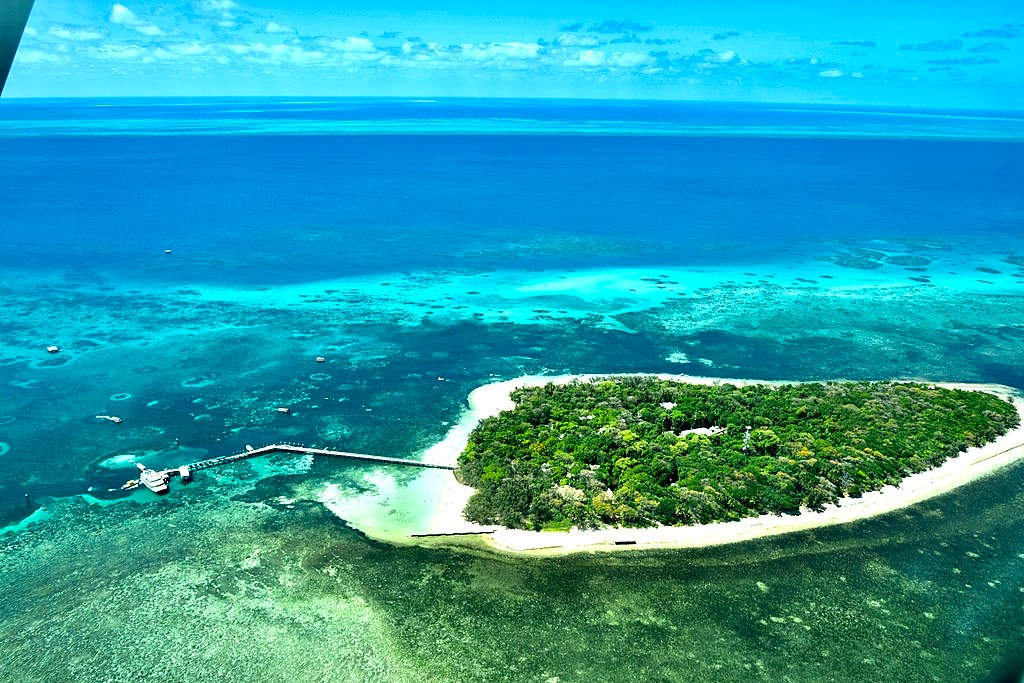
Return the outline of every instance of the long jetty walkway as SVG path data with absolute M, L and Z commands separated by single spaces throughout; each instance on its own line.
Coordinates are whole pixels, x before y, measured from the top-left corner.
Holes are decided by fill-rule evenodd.
M 390 457 L 313 448 L 287 444 L 274 444 L 256 448 L 246 447 L 246 452 L 199 461 L 183 466 L 189 471 L 196 471 L 210 468 L 249 458 L 280 452 L 304 455 L 324 456 L 377 463 L 447 470 L 456 470 L 454 466 Z M 168 471 L 174 474 L 178 471 Z

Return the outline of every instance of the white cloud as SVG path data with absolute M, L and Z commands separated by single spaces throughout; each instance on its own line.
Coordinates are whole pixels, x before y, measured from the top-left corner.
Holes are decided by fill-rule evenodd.
M 820 64 L 820 59 L 816 57 L 809 58 L 805 57 L 803 58 L 790 58 L 785 61 L 785 64 L 799 66 L 814 66 Z
M 294 63 L 314 63 L 326 61 L 329 56 L 325 52 L 313 50 L 305 50 L 302 48 L 294 48 L 289 55 L 289 60 Z
M 840 70 L 836 69 L 830 69 L 819 72 L 819 77 L 830 78 L 838 78 L 844 76 L 844 72 Z
M 134 25 L 142 22 L 137 15 L 124 5 L 118 4 L 114 4 L 111 11 L 109 19 L 111 22 L 124 25 Z
M 606 57 L 605 53 L 599 50 L 584 50 L 579 52 L 574 59 L 566 60 L 562 63 L 567 66 L 572 66 L 595 67 L 603 65 L 606 61 Z
M 616 52 L 608 60 L 609 64 L 613 66 L 625 68 L 633 68 L 643 66 L 650 66 L 656 63 L 656 59 L 649 54 L 638 52 L 630 52 L 620 53 Z
M 289 46 L 282 44 L 266 45 L 262 43 L 254 43 L 249 45 L 252 52 L 269 55 L 269 56 L 281 58 L 287 55 L 291 48 Z
M 233 0 L 198 0 L 192 3 L 193 8 L 198 11 L 207 13 L 224 12 L 238 8 L 240 6 Z
M 54 26 L 49 29 L 48 33 L 58 38 L 67 40 L 84 41 L 103 39 L 104 35 L 96 31 L 89 29 L 73 29 L 62 26 Z
M 360 37 L 349 37 L 342 40 L 334 40 L 328 41 L 327 46 L 335 50 L 350 53 L 372 53 L 376 51 L 374 44 L 371 40 Z
M 68 60 L 62 56 L 53 54 L 42 50 L 19 50 L 15 56 L 15 61 L 26 64 L 51 63 L 62 63 Z
M 243 56 L 245 60 L 253 63 L 277 65 L 286 63 L 299 64 L 322 64 L 335 63 L 336 59 L 330 53 L 320 50 L 310 50 L 298 45 L 277 44 L 267 45 L 261 42 L 245 44 L 238 43 L 225 45 L 226 49 L 236 55 Z M 222 58 L 215 58 L 214 60 L 223 63 Z
M 277 22 L 269 21 L 265 24 L 263 31 L 267 33 L 289 33 L 293 34 L 296 33 L 296 29 L 288 25 L 275 23 Z
M 120 4 L 113 4 L 109 18 L 110 22 L 128 27 L 144 35 L 151 36 L 162 35 L 162 30 L 155 25 L 138 17 L 134 12 L 125 6 Z
M 540 45 L 535 43 L 506 42 L 475 45 L 471 44 L 465 44 L 461 46 L 463 56 L 474 61 L 486 61 L 494 59 L 532 59 L 537 57 L 540 50 Z
M 554 42 L 556 45 L 562 47 L 597 47 L 603 43 L 599 40 L 591 36 L 583 35 L 573 33 L 561 34 Z
M 194 22 L 204 22 L 209 21 L 214 26 L 226 29 L 238 29 L 243 20 L 247 23 L 251 21 L 246 12 L 238 11 L 240 7 L 238 3 L 233 0 L 195 0 L 189 6 L 191 10 L 189 19 Z M 240 15 L 244 17 L 240 21 Z M 279 23 L 274 25 L 281 26 Z
M 187 56 L 195 56 L 205 54 L 210 52 L 211 48 L 204 44 L 196 42 L 172 45 L 171 49 L 176 53 Z
M 204 61 L 214 61 L 224 64 L 230 63 L 230 59 L 222 55 L 215 54 L 216 48 L 221 47 L 225 48 L 236 54 L 247 54 L 251 51 L 248 46 L 240 45 L 229 45 L 223 46 L 211 45 L 200 42 L 195 41 L 184 43 L 165 43 L 152 49 L 150 54 L 157 59 L 163 61 L 175 61 L 183 59 L 200 58 Z M 236 48 L 242 48 L 242 51 L 237 51 Z

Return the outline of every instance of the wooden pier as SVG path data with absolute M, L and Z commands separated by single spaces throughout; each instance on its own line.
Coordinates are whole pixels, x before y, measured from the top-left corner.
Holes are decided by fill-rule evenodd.
M 266 455 L 277 452 L 290 453 L 302 455 L 324 456 L 383 464 L 397 465 L 446 470 L 456 470 L 454 466 L 390 457 L 313 448 L 287 444 L 274 444 L 256 448 L 246 447 L 246 451 L 237 454 L 199 461 L 183 466 L 190 472 L 219 466 L 245 459 Z M 181 468 L 166 471 L 171 476 L 177 475 Z

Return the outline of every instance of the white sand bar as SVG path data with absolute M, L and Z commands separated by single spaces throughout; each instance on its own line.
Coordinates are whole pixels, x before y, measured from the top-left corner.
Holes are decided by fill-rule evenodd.
M 888 486 L 857 498 L 844 498 L 820 512 L 804 510 L 798 515 L 764 515 L 736 521 L 689 526 L 636 529 L 612 528 L 585 531 L 539 532 L 480 526 L 462 519 L 462 510 L 475 489 L 458 483 L 452 475 L 442 495 L 442 500 L 429 526 L 431 534 L 486 532 L 485 543 L 498 550 L 548 555 L 587 551 L 608 551 L 641 548 L 699 547 L 724 544 L 870 518 L 918 503 L 985 476 L 1024 457 L 1024 428 L 1020 427 L 982 447 L 970 449 L 935 469 L 906 477 L 898 487 Z M 564 376 L 528 376 L 483 386 L 470 393 L 468 411 L 442 442 L 427 451 L 424 460 L 454 465 L 468 440 L 468 436 L 478 421 L 515 407 L 510 395 L 517 388 L 552 383 L 565 384 L 575 380 L 585 381 L 609 375 L 568 375 Z M 934 383 L 921 380 L 925 384 L 950 388 L 990 392 L 1013 402 L 1024 422 L 1024 400 L 1015 389 L 1003 385 Z M 698 384 L 788 384 L 783 382 L 712 378 L 661 374 L 658 378 Z

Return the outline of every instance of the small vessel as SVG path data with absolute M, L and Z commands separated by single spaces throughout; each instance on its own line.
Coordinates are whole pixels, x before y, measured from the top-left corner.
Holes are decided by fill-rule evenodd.
M 135 488 L 139 485 L 139 481 L 134 479 L 130 479 L 125 484 L 120 487 L 123 490 L 131 489 Z
M 47 352 L 52 354 L 53 353 L 57 353 L 60 351 L 59 347 L 55 345 L 52 345 L 47 347 Z
M 248 452 L 250 453 L 254 451 L 255 450 L 252 445 L 246 444 L 245 447 L 246 452 Z
M 114 423 L 118 424 L 122 422 L 121 418 L 116 416 L 102 415 L 97 415 L 96 418 L 99 419 L 105 419 Z
M 172 250 L 171 249 L 167 249 L 163 252 L 166 254 L 171 254 L 172 252 Z
M 191 481 L 192 477 L 190 466 L 183 465 L 178 468 L 178 474 L 181 481 L 186 482 Z
M 139 482 L 155 493 L 166 493 L 169 489 L 167 475 L 163 472 L 152 470 L 141 464 L 136 464 L 141 472 Z
M 286 407 L 278 407 L 277 406 L 276 411 L 281 413 L 288 414 L 290 413 L 290 409 Z
M 318 357 L 320 356 L 316 357 L 316 362 L 321 363 L 327 362 L 325 361 L 327 360 L 323 357 Z

